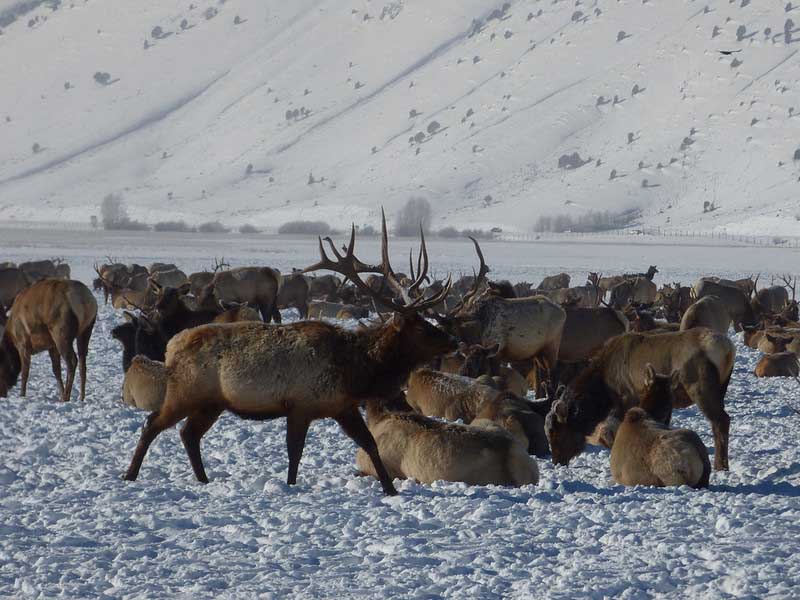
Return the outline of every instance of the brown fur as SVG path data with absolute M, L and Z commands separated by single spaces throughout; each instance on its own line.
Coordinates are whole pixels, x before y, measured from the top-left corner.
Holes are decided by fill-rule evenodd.
M 731 324 L 731 318 L 724 303 L 718 298 L 712 295 L 708 295 L 700 299 L 689 307 L 682 317 L 680 325 L 680 330 L 687 330 L 696 327 L 705 327 L 726 335 Z
M 600 349 L 608 339 L 624 333 L 628 330 L 628 319 L 619 311 L 607 307 L 597 308 L 589 308 L 567 307 L 564 327 L 558 354 L 558 360 L 572 362 L 587 359 Z
M 4 333 L 0 353 L 0 397 L 5 397 L 21 372 L 22 378 L 20 396 L 26 395 L 31 359 L 33 355 L 46 350 L 50 353 L 53 372 L 57 380 L 62 401 L 69 401 L 77 367 L 80 367 L 81 383 L 80 399 L 85 399 L 86 372 L 86 359 L 89 341 L 97 315 L 97 303 L 90 290 L 80 282 L 55 279 L 46 279 L 34 284 L 19 295 L 14 305 Z M 62 357 L 67 365 L 66 385 L 62 379 L 61 364 Z M 77 357 L 73 346 L 73 340 L 77 340 Z
M 589 366 L 553 407 L 547 418 L 546 426 L 554 461 L 559 464 L 566 464 L 583 449 L 587 436 L 591 435 L 597 426 L 610 415 L 619 419 L 631 408 L 642 395 L 644 390 L 646 366 L 651 363 L 658 371 L 668 373 L 679 372 L 681 388 L 673 397 L 674 406 L 679 409 L 695 402 L 711 423 L 715 441 L 715 468 L 719 470 L 728 468 L 728 435 L 730 418 L 724 409 L 724 398 L 733 368 L 735 348 L 728 337 L 701 327 L 686 331 L 656 335 L 629 333 L 610 340 L 594 358 Z
M 220 302 L 237 303 L 246 303 L 258 308 L 265 323 L 273 320 L 279 324 L 281 319 L 277 307 L 277 297 L 281 276 L 277 270 L 266 267 L 262 268 L 254 267 L 241 267 L 216 273 L 212 282 L 205 287 L 198 298 L 199 305 L 203 308 L 217 306 Z
M 377 448 L 358 411 L 359 404 L 369 398 L 393 397 L 414 367 L 456 347 L 455 340 L 417 315 L 396 316 L 379 326 L 358 331 L 347 331 L 323 322 L 304 321 L 284 326 L 248 322 L 223 325 L 207 325 L 184 331 L 169 342 L 166 356 L 167 392 L 162 409 L 149 416 L 125 478 L 135 480 L 147 450 L 158 433 L 189 417 L 181 435 L 197 480 L 208 482 L 200 454 L 200 440 L 224 410 L 228 410 L 244 418 L 259 419 L 287 417 L 288 483 L 294 485 L 308 427 L 315 419 L 334 418 L 353 439 L 370 455 L 387 494 L 396 493 L 377 453 Z
M 142 355 L 134 357 L 125 375 L 122 394 L 123 400 L 128 405 L 147 411 L 158 411 L 163 404 L 166 392 L 167 374 L 164 363 L 151 360 Z
M 679 377 L 658 375 L 649 366 L 645 380 L 645 390 L 639 406 L 628 410 L 617 432 L 611 452 L 610 463 L 612 476 L 616 482 L 625 485 L 675 486 L 686 485 L 697 488 L 708 488 L 711 468 L 707 450 L 697 434 L 687 429 L 673 430 L 668 428 L 669 415 L 671 411 L 671 388 L 680 385 Z
M 798 364 L 798 356 L 793 352 L 788 351 L 772 354 L 764 354 L 759 361 L 755 368 L 754 373 L 756 377 L 798 377 L 800 374 L 800 367 Z
M 446 424 L 417 414 L 388 412 L 376 406 L 377 402 L 369 401 L 368 406 L 368 424 L 390 477 L 403 479 L 412 478 L 424 484 L 439 480 L 463 482 L 472 485 L 497 485 L 518 486 L 538 483 L 538 467 L 528 455 L 523 444 L 508 433 L 491 422 L 479 421 L 471 425 Z M 376 476 L 375 466 L 363 450 L 359 450 L 356 457 L 357 468 L 364 474 Z

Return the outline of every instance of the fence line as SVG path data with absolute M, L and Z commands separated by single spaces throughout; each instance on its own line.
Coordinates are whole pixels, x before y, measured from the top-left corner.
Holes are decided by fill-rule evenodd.
M 659 228 L 630 228 L 591 232 L 560 232 L 513 233 L 507 232 L 496 234 L 495 239 L 506 241 L 515 241 L 526 242 L 576 239 L 598 239 L 616 237 L 621 237 L 633 240 L 640 237 L 650 237 L 668 239 L 706 240 L 735 243 L 746 246 L 765 247 L 800 248 L 800 237 L 768 236 L 761 236 L 734 234 L 725 232 L 698 232 L 686 230 L 663 230 Z

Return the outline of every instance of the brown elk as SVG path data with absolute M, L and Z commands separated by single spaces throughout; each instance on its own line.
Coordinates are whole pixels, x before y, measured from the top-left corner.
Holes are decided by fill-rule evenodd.
M 177 268 L 169 269 L 164 269 L 151 272 L 149 279 L 152 284 L 158 288 L 174 288 L 176 289 L 188 284 L 186 291 L 188 292 L 191 284 L 186 274 Z
M 662 287 L 657 294 L 655 304 L 660 305 L 663 309 L 666 320 L 670 323 L 679 323 L 685 313 L 694 301 L 693 292 L 692 288 L 686 286 L 682 286 L 680 282 L 676 282 L 671 285 L 667 284 Z
M 393 397 L 413 369 L 437 355 L 453 350 L 457 344 L 452 337 L 426 321 L 420 314 L 442 299 L 411 299 L 411 294 L 421 286 L 428 265 L 408 289 L 403 289 L 394 278 L 389 259 L 385 218 L 383 226 L 383 260 L 380 271 L 402 293 L 403 302 L 372 291 L 358 273 L 377 271 L 354 257 L 355 226 L 344 256 L 330 242 L 336 261 L 329 259 L 319 239 L 320 261 L 305 270 L 329 269 L 346 276 L 363 291 L 394 312 L 392 319 L 378 325 L 351 332 L 323 322 L 303 321 L 285 326 L 256 323 L 202 326 L 182 332 L 170 341 L 166 353 L 167 391 L 163 407 L 148 417 L 125 479 L 135 480 L 150 444 L 159 433 L 187 417 L 181 436 L 197 480 L 208 482 L 200 452 L 200 440 L 224 410 L 251 419 L 287 418 L 288 484 L 295 484 L 308 426 L 316 419 L 332 418 L 368 453 L 386 494 L 396 493 L 358 408 L 366 399 Z M 449 293 L 449 281 L 442 294 Z
M 26 289 L 17 297 L 0 343 L 0 397 L 6 397 L 21 373 L 21 397 L 26 395 L 32 355 L 47 350 L 50 356 L 53 370 L 62 400 L 69 401 L 78 365 L 80 369 L 81 382 L 80 399 L 85 400 L 86 374 L 86 360 L 89 342 L 97 314 L 97 303 L 90 290 L 80 282 L 55 279 L 45 279 Z M 67 379 L 65 384 L 62 377 L 61 362 L 62 357 L 67 364 Z M 72 346 L 77 339 L 77 357 Z
M 716 296 L 724 305 L 733 322 L 736 331 L 740 331 L 743 325 L 750 326 L 756 325 L 758 321 L 758 315 L 745 292 L 734 284 L 727 284 L 721 281 L 713 281 L 704 278 L 697 281 L 693 287 L 697 301 L 708 295 Z
M 273 269 L 266 267 L 262 268 L 254 267 L 241 267 L 216 273 L 212 282 L 205 287 L 198 298 L 199 307 L 206 309 L 216 306 L 221 302 L 228 302 L 245 303 L 258 308 L 265 322 L 273 321 L 280 323 L 281 318 L 277 308 L 277 296 L 281 278 L 280 273 Z
M 610 291 L 610 295 L 609 304 L 616 309 L 621 309 L 630 304 L 645 305 L 649 306 L 655 302 L 657 291 L 657 286 L 649 279 L 645 277 L 637 277 L 632 279 L 626 278 L 620 283 L 614 286 Z
M 46 259 L 47 260 L 32 261 L 20 263 L 19 268 L 25 276 L 29 285 L 48 278 L 57 278 L 56 265 L 52 260 Z
M 122 393 L 123 401 L 128 405 L 151 412 L 160 410 L 166 394 L 167 374 L 164 362 L 154 361 L 142 355 L 136 355 L 125 373 Z
M 697 327 L 705 327 L 726 335 L 731 325 L 731 318 L 724 303 L 717 296 L 709 295 L 701 298 L 696 302 L 690 306 L 683 316 L 680 323 L 680 330 L 686 330 Z
M 558 464 L 566 464 L 583 450 L 587 436 L 591 435 L 597 426 L 610 415 L 620 419 L 643 393 L 646 364 L 651 364 L 661 373 L 678 372 L 681 390 L 674 398 L 676 407 L 681 408 L 695 403 L 711 423 L 715 442 L 715 469 L 728 469 L 728 446 L 730 418 L 724 408 L 724 398 L 732 371 L 736 348 L 727 336 L 701 327 L 681 332 L 656 335 L 629 333 L 610 339 L 588 366 L 554 404 L 547 417 L 546 426 L 554 462 Z
M 476 344 L 470 346 L 462 342 L 455 354 L 442 357 L 441 365 L 438 370 L 454 373 L 475 379 L 485 375 L 498 379 L 497 384 L 498 389 L 509 392 L 519 397 L 524 398 L 530 389 L 530 385 L 524 377 L 512 367 L 501 363 L 496 359 L 499 348 L 498 344 L 489 347 Z
M 561 306 L 542 296 L 506 299 L 489 289 L 477 294 L 489 271 L 478 242 L 471 237 L 480 261 L 480 268 L 471 289 L 457 306 L 446 315 L 434 315 L 444 328 L 469 344 L 480 344 L 484 346 L 499 345 L 498 358 L 503 361 L 510 362 L 528 375 L 536 364 L 546 371 L 554 367 L 557 361 L 566 314 Z
M 282 276 L 282 279 L 277 296 L 277 308 L 288 308 L 293 307 L 297 309 L 301 318 L 307 318 L 309 309 L 309 285 L 304 275 L 297 273 Z
M 577 361 L 589 358 L 609 339 L 626 332 L 629 328 L 629 321 L 622 312 L 608 307 L 591 308 L 573 307 L 565 307 L 565 320 L 558 355 L 558 361 Z
M 647 365 L 642 396 L 638 406 L 628 409 L 619 427 L 611 450 L 610 465 L 612 476 L 616 482 L 626 486 L 641 485 L 664 487 L 686 485 L 696 488 L 708 488 L 711 468 L 706 447 L 695 432 L 685 429 L 672 430 L 668 426 L 671 407 L 672 388 L 679 388 L 681 384 L 676 372 L 671 376 L 657 375 L 651 365 Z
M 569 288 L 570 281 L 571 279 L 569 274 L 565 273 L 561 273 L 557 275 L 545 277 L 536 288 L 537 292 L 548 290 L 556 290 L 565 288 Z
M 530 458 L 523 443 L 492 422 L 481 420 L 469 425 L 446 424 L 415 413 L 389 411 L 371 398 L 367 403 L 367 415 L 368 425 L 390 477 L 402 479 L 411 478 L 425 484 L 438 480 L 463 482 L 472 485 L 499 485 L 518 486 L 538 483 L 538 468 L 534 460 Z M 371 456 L 361 448 L 356 455 L 356 466 L 363 475 L 381 476 Z
M 343 283 L 341 279 L 332 274 L 318 276 L 308 277 L 309 289 L 309 293 L 312 298 L 325 298 L 332 295 L 336 296 Z
M 764 354 L 757 364 L 754 370 L 755 377 L 798 377 L 800 374 L 800 368 L 797 355 L 793 352 L 787 351 L 771 354 Z
M 307 317 L 315 319 L 326 318 L 342 318 L 340 315 L 350 314 L 350 318 L 362 319 L 360 318 L 368 318 L 370 313 L 369 308 L 356 305 L 325 301 L 310 301 Z
M 19 268 L 10 268 L 0 269 L 0 304 L 7 307 L 12 306 L 16 297 L 28 286 L 28 282 L 24 274 Z

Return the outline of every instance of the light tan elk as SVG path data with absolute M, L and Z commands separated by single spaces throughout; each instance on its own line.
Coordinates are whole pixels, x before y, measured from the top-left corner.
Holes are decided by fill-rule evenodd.
M 81 385 L 80 398 L 85 400 L 86 372 L 86 360 L 89 342 L 97 314 L 97 303 L 90 290 L 81 282 L 47 279 L 34 284 L 19 295 L 14 305 L 0 344 L 0 397 L 6 397 L 21 373 L 21 397 L 26 395 L 32 355 L 47 350 L 50 356 L 53 370 L 63 402 L 69 400 L 78 366 L 80 366 Z M 67 379 L 65 384 L 62 377 L 61 362 L 62 357 L 67 365 Z M 77 340 L 77 357 L 73 346 L 73 340 Z
M 10 268 L 0 269 L 0 304 L 6 307 L 12 306 L 17 295 L 21 292 L 28 286 L 28 282 L 24 274 L 19 268 Z
M 571 307 L 565 307 L 565 321 L 558 356 L 559 361 L 577 361 L 589 358 L 602 347 L 607 340 L 628 331 L 629 325 L 628 320 L 622 312 L 608 307 L 591 308 Z
M 740 331 L 742 326 L 755 326 L 758 321 L 758 316 L 745 292 L 734 284 L 726 284 L 721 281 L 717 282 L 706 279 L 700 279 L 694 286 L 695 295 L 697 300 L 710 295 L 716 296 L 724 305 L 733 322 L 736 331 Z
M 418 369 L 411 374 L 408 381 L 407 402 L 415 410 L 423 415 L 441 417 L 453 421 L 460 420 L 468 424 L 477 419 L 485 419 L 493 422 L 524 442 L 530 453 L 543 457 L 549 450 L 543 427 L 544 423 L 543 416 L 536 413 L 533 405 L 525 400 L 467 377 L 425 369 Z
M 524 398 L 530 390 L 530 385 L 522 375 L 512 367 L 504 364 L 500 364 L 496 357 L 500 346 L 496 344 L 488 347 L 476 343 L 471 346 L 462 342 L 455 353 L 442 357 L 438 370 L 448 373 L 453 373 L 476 379 L 482 376 L 488 376 L 496 380 L 494 385 L 500 390 L 509 392 L 519 397 Z
M 164 362 L 154 361 L 142 355 L 137 355 L 133 359 L 125 374 L 123 385 L 123 401 L 130 406 L 149 411 L 158 411 L 163 404 L 166 393 L 167 374 Z
M 561 273 L 557 275 L 545 277 L 536 288 L 537 292 L 545 290 L 556 290 L 565 288 L 569 288 L 570 280 L 570 275 L 566 273 Z
M 671 411 L 671 388 L 681 385 L 674 373 L 672 377 L 656 374 L 652 365 L 648 365 L 645 374 L 644 389 L 639 406 L 628 409 L 618 430 L 611 450 L 610 465 L 612 476 L 617 483 L 628 486 L 640 485 L 664 487 L 686 485 L 696 488 L 708 488 L 711 468 L 706 447 L 695 432 L 685 429 L 670 429 L 667 425 Z
M 617 309 L 622 309 L 629 304 L 650 305 L 655 302 L 657 291 L 657 286 L 649 279 L 645 277 L 638 277 L 631 279 L 626 279 L 612 288 L 610 294 L 609 305 Z
M 355 227 L 351 229 L 350 243 L 342 256 L 331 243 L 336 262 L 325 254 L 321 238 L 319 242 L 321 260 L 306 270 L 328 269 L 345 275 L 363 291 L 394 312 L 393 318 L 377 326 L 351 332 L 323 322 L 303 321 L 288 325 L 249 323 L 201 326 L 181 332 L 169 342 L 166 353 L 167 391 L 163 407 L 148 417 L 126 476 L 130 480 L 136 479 L 149 446 L 160 432 L 187 418 L 181 436 L 196 477 L 201 482 L 208 482 L 200 452 L 200 439 L 226 409 L 243 418 L 256 419 L 287 418 L 288 484 L 295 483 L 308 427 L 313 420 L 334 418 L 343 429 L 369 455 L 386 494 L 396 493 L 378 454 L 377 447 L 358 410 L 359 405 L 367 399 L 393 397 L 414 368 L 439 354 L 453 350 L 457 344 L 451 336 L 427 322 L 420 314 L 439 301 L 438 296 L 428 300 L 412 299 L 394 278 L 388 259 L 387 235 L 384 219 L 382 272 L 403 294 L 403 301 L 377 294 L 361 279 L 359 273 L 375 271 L 354 257 Z M 418 289 L 427 273 L 427 265 L 411 287 Z M 442 294 L 450 291 L 449 281 Z
M 587 436 L 591 435 L 597 426 L 610 415 L 621 420 L 627 409 L 632 407 L 643 394 L 646 369 L 648 363 L 662 373 L 678 372 L 681 389 L 674 397 L 676 409 L 695 403 L 711 423 L 715 442 L 715 469 L 720 470 L 728 469 L 728 446 L 730 418 L 724 408 L 724 398 L 732 371 L 736 348 L 727 336 L 700 327 L 681 332 L 656 335 L 629 333 L 611 339 L 592 360 L 589 366 L 558 399 L 547 416 L 546 427 L 554 462 L 558 464 L 566 464 L 583 450 Z
M 477 421 L 471 425 L 446 424 L 418 414 L 391 412 L 372 399 L 367 402 L 368 425 L 390 477 L 402 479 L 414 479 L 422 483 L 430 483 L 437 480 L 462 482 L 472 485 L 495 485 L 518 486 L 538 483 L 538 468 L 534 460 L 530 458 L 523 443 L 493 423 L 486 421 Z M 360 472 L 366 475 L 378 476 L 379 471 L 364 449 L 357 452 L 356 465 Z
M 731 325 L 731 318 L 724 303 L 717 296 L 709 295 L 700 299 L 689 307 L 682 317 L 680 325 L 680 330 L 686 330 L 698 327 L 705 327 L 726 335 Z
M 566 314 L 561 306 L 542 296 L 505 299 L 489 288 L 477 294 L 489 270 L 485 263 L 479 244 L 471 237 L 480 261 L 480 269 L 471 289 L 454 310 L 445 315 L 434 315 L 444 328 L 469 344 L 480 344 L 487 346 L 498 344 L 498 358 L 502 361 L 511 362 L 528 376 L 535 362 L 546 371 L 554 367 L 557 361 Z
M 267 267 L 262 268 L 254 267 L 241 267 L 216 273 L 212 282 L 204 288 L 198 299 L 198 304 L 202 309 L 216 306 L 221 302 L 245 303 L 258 308 L 265 322 L 272 320 L 279 324 L 281 319 L 277 307 L 277 295 L 281 279 L 280 272 Z
M 798 365 L 798 357 L 794 352 L 788 351 L 771 354 L 764 354 L 756 365 L 754 372 L 755 376 L 760 377 L 798 377 L 800 374 L 800 365 Z

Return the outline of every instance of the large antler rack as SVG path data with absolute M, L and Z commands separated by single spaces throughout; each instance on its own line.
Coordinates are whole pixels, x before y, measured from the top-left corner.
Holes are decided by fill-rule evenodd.
M 479 271 L 476 275 L 473 268 L 474 280 L 471 289 L 465 293 L 461 299 L 452 310 L 448 311 L 448 315 L 453 315 L 463 308 L 478 292 L 481 286 L 486 280 L 486 276 L 490 271 L 489 267 L 486 265 L 482 251 L 478 242 L 474 237 L 468 236 L 473 243 L 475 247 L 480 263 Z
M 351 225 L 351 233 L 348 245 L 343 248 L 344 254 L 340 252 L 329 237 L 324 238 L 337 261 L 332 260 L 325 252 L 322 238 L 318 238 L 319 243 L 320 261 L 304 269 L 303 273 L 323 269 L 330 270 L 343 275 L 363 292 L 387 308 L 402 315 L 407 315 L 422 312 L 442 302 L 449 292 L 451 285 L 450 277 L 442 290 L 426 300 L 421 294 L 414 298 L 410 296 L 417 291 L 427 275 L 428 257 L 423 235 L 421 239 L 421 269 L 410 286 L 406 288 L 399 283 L 391 267 L 388 250 L 388 234 L 385 215 L 382 209 L 382 262 L 380 266 L 369 265 L 361 261 L 354 255 L 355 237 L 355 226 Z M 390 287 L 402 298 L 402 302 L 395 298 L 385 296 L 371 287 L 360 277 L 359 273 L 381 273 Z

